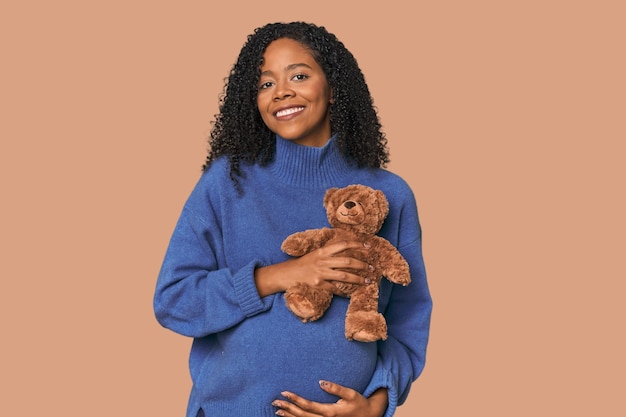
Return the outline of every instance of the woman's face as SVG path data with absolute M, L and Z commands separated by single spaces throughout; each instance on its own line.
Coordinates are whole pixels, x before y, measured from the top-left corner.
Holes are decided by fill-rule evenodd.
M 257 100 L 258 109 L 264 122 L 270 130 L 283 138 L 302 145 L 321 147 L 329 140 L 331 134 L 329 106 L 331 102 L 331 89 L 321 68 L 309 51 L 300 42 L 287 38 L 280 38 L 270 43 L 264 52 L 258 89 Z

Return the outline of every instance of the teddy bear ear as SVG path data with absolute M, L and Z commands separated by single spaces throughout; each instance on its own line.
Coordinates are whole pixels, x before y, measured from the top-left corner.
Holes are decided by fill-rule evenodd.
M 329 188 L 326 192 L 324 197 L 323 204 L 326 207 L 331 199 L 333 194 L 339 189 L 337 188 Z
M 376 200 L 378 204 L 379 210 L 379 215 L 381 219 L 384 219 L 388 214 L 389 208 L 388 201 L 386 197 L 382 191 L 376 189 L 375 194 Z

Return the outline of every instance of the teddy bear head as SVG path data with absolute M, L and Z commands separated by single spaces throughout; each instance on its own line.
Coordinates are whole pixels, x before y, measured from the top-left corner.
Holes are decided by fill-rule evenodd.
M 379 231 L 389 211 L 388 201 L 382 191 L 373 189 L 364 185 L 356 184 L 341 188 L 331 188 L 327 190 L 324 199 L 324 206 L 326 209 L 328 220 L 332 227 L 337 228 L 350 229 L 358 233 L 370 234 L 374 234 Z

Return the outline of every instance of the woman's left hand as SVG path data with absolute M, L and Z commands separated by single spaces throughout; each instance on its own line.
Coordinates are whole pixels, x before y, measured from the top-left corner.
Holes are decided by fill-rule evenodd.
M 325 391 L 340 398 L 336 403 L 322 403 L 310 401 L 295 394 L 287 391 L 280 393 L 288 400 L 276 400 L 271 404 L 280 409 L 275 414 L 285 417 L 347 417 L 351 416 L 370 417 L 382 417 L 388 405 L 388 397 L 386 389 L 380 389 L 375 392 L 368 399 L 355 390 L 327 381 L 320 381 L 320 387 Z

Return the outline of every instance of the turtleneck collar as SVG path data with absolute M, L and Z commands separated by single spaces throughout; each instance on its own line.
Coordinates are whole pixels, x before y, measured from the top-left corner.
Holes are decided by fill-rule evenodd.
M 350 165 L 337 148 L 334 134 L 323 147 L 315 147 L 300 145 L 276 135 L 276 151 L 274 159 L 269 166 L 270 171 L 282 180 L 294 186 L 305 187 L 329 187 L 338 183 L 350 169 Z

